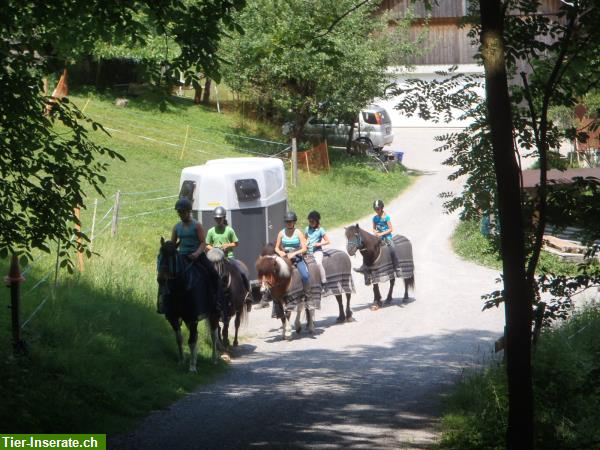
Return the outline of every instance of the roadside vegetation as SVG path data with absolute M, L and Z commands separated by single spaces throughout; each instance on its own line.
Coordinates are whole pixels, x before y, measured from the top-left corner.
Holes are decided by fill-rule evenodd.
M 598 338 L 600 331 L 600 304 L 587 307 L 575 314 L 570 320 L 543 332 L 535 352 L 533 364 L 534 370 L 533 378 L 535 398 L 535 448 L 539 450 L 562 449 L 600 449 L 598 431 L 600 427 L 600 417 L 596 412 L 600 406 L 600 391 L 597 381 L 600 375 L 600 342 Z M 467 371 L 446 400 L 445 411 L 442 421 L 442 437 L 438 449 L 443 450 L 481 450 L 506 448 L 506 419 L 508 404 L 506 372 L 502 364 L 493 364 L 482 371 Z
M 84 272 L 70 275 L 64 269 L 59 271 L 55 289 L 56 242 L 50 244 L 51 254 L 34 251 L 34 261 L 25 268 L 27 281 L 22 285 L 22 321 L 29 320 L 22 330 L 29 352 L 27 356 L 12 357 L 9 313 L 0 315 L 0 373 L 4 374 L 0 388 L 0 430 L 6 432 L 116 432 L 124 430 L 140 417 L 167 405 L 224 370 L 223 364 L 215 366 L 209 363 L 209 337 L 205 326 L 200 326 L 199 374 L 189 374 L 186 366 L 178 366 L 173 332 L 163 316 L 156 313 L 156 258 L 160 236 L 168 237 L 177 218 L 173 210 L 181 168 L 201 164 L 209 159 L 279 153 L 285 146 L 243 139 L 243 135 L 281 142 L 277 127 L 255 121 L 236 113 L 218 114 L 213 107 L 195 106 L 190 99 L 171 98 L 159 112 L 157 99 L 150 93 L 131 99 L 125 108 L 115 107 L 113 95 L 83 90 L 69 99 L 110 132 L 111 138 L 100 131 L 90 132 L 91 139 L 120 153 L 127 162 L 110 160 L 104 187 L 106 198 L 99 197 L 92 188 L 86 186 L 81 227 L 89 237 L 94 200 L 98 197 L 97 218 L 92 258 L 84 260 Z M 385 174 L 366 164 L 367 160 L 332 151 L 330 155 L 332 172 L 320 174 L 301 172 L 298 187 L 289 187 L 290 204 L 298 213 L 301 226 L 310 209 L 321 211 L 324 226 L 332 228 L 369 214 L 373 198 L 391 199 L 410 183 L 411 178 L 400 168 Z M 113 204 L 116 190 L 121 192 L 122 206 L 117 234 L 111 238 L 110 227 L 111 212 L 101 220 Z M 7 260 L 0 261 L 1 273 L 7 273 Z M 187 147 L 181 155 L 187 129 Z

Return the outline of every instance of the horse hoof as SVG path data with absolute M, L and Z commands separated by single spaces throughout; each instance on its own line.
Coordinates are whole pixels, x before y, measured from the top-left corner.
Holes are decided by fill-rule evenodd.
M 352 313 L 350 313 L 346 315 L 346 319 L 344 319 L 348 322 L 352 322 L 354 320 L 352 316 L 353 316 Z
M 220 356 L 221 360 L 223 360 L 225 362 L 231 362 L 231 358 L 227 353 L 226 355 L 225 353 Z
M 371 311 L 376 311 L 381 308 L 380 307 L 378 304 L 373 304 L 372 306 L 371 304 L 371 308 L 370 306 Z
M 238 347 L 238 342 L 236 339 L 233 344 L 234 349 L 236 347 Z
M 387 298 L 384 303 L 387 305 L 391 304 L 393 300 L 393 298 Z
M 296 333 L 300 334 L 302 329 L 302 327 L 296 327 L 295 329 Z
M 341 323 L 345 321 L 346 320 L 345 316 L 339 316 L 336 320 L 337 323 Z

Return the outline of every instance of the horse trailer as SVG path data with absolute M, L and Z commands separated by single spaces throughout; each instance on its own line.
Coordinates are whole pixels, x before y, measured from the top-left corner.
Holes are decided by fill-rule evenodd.
M 270 242 L 275 243 L 278 233 L 284 226 L 284 216 L 287 210 L 287 193 L 285 172 L 283 162 L 277 158 L 243 157 L 211 160 L 202 165 L 184 168 L 181 174 L 179 196 L 188 198 L 192 203 L 192 213 L 194 218 L 200 221 L 206 232 L 215 225 L 213 214 L 215 208 L 220 205 L 227 210 L 227 222 L 235 230 L 240 244 L 234 250 L 235 258 L 241 260 L 248 266 L 251 280 L 256 280 L 257 276 L 255 262 L 265 244 Z

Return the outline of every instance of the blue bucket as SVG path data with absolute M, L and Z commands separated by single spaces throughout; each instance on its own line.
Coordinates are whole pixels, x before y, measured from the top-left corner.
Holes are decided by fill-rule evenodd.
M 402 163 L 402 159 L 403 159 L 404 152 L 396 151 L 398 152 L 394 152 L 395 158 L 398 163 Z

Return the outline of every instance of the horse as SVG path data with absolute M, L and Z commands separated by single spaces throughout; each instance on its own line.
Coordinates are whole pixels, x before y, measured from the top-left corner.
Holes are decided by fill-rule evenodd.
M 319 278 L 317 266 L 309 267 L 311 285 L 309 294 L 306 295 L 298 270 L 293 270 L 292 262 L 288 258 L 273 254 L 268 254 L 259 257 L 256 263 L 258 278 L 261 282 L 261 291 L 264 296 L 270 296 L 273 300 L 272 317 L 281 319 L 283 328 L 283 339 L 291 339 L 291 327 L 290 323 L 292 311 L 296 310 L 295 328 L 297 332 L 301 331 L 300 317 L 303 312 L 307 312 L 307 328 L 310 333 L 314 333 L 314 310 L 320 308 L 321 287 L 314 282 Z
M 241 323 L 245 323 L 247 319 L 247 301 L 250 288 L 248 282 L 248 269 L 242 261 L 236 260 L 235 261 L 225 258 L 225 254 L 221 248 L 213 248 L 206 253 L 208 258 L 213 264 L 219 275 L 223 289 L 226 306 L 223 315 L 222 341 L 226 348 L 230 347 L 228 334 L 230 319 L 235 313 L 235 334 L 233 344 L 234 348 L 238 346 L 238 332 Z
M 386 245 L 382 245 L 380 238 L 362 229 L 357 224 L 345 228 L 345 234 L 347 241 L 347 251 L 350 256 L 354 256 L 357 250 L 362 254 L 363 262 L 367 269 L 364 275 L 366 285 L 373 284 L 374 296 L 372 310 L 376 310 L 383 306 L 378 284 L 389 280 L 390 284 L 385 303 L 389 304 L 392 300 L 392 294 L 396 276 L 403 278 L 405 286 L 404 299 L 408 299 L 408 291 L 414 289 L 415 284 L 414 271 L 414 266 L 411 243 L 406 237 L 398 235 L 393 236 L 394 249 L 396 253 L 400 275 L 394 271 L 393 263 L 390 254 L 391 248 Z
M 190 372 L 197 372 L 197 354 L 198 322 L 200 317 L 204 316 L 208 317 L 211 331 L 212 351 L 212 360 L 215 364 L 217 360 L 217 345 L 219 338 L 218 330 L 219 322 L 219 313 L 216 307 L 216 301 L 211 292 L 207 276 L 198 266 L 177 252 L 175 243 L 171 241 L 166 241 L 161 236 L 157 267 L 158 271 L 157 280 L 159 284 L 159 312 L 163 312 L 175 333 L 180 364 L 184 362 L 183 349 L 183 337 L 181 327 L 181 320 L 185 323 L 189 333 L 188 343 L 190 351 Z
M 267 244 L 263 249 L 256 265 L 263 292 L 268 292 L 274 299 L 273 317 L 281 318 L 284 328 L 284 338 L 287 338 L 286 329 L 289 323 L 292 309 L 286 301 L 291 291 L 297 291 L 302 287 L 300 282 L 295 289 L 289 289 L 292 282 L 291 262 L 286 258 L 275 255 L 273 244 Z M 355 292 L 352 276 L 350 258 L 342 251 L 332 249 L 324 252 L 323 264 L 328 281 L 322 285 L 318 283 L 311 285 L 311 295 L 318 295 L 318 303 L 321 297 L 334 295 L 338 303 L 339 315 L 336 321 L 340 323 L 352 320 L 352 311 L 350 307 L 351 294 Z M 320 279 L 320 273 L 314 259 L 307 255 L 306 259 L 313 282 Z M 314 331 L 314 318 L 310 307 L 306 309 L 308 326 L 310 332 Z M 296 317 L 296 332 L 301 330 L 299 321 L 302 310 L 299 305 Z M 342 294 L 346 294 L 346 311 L 342 299 Z M 316 293 L 314 288 L 316 284 Z

